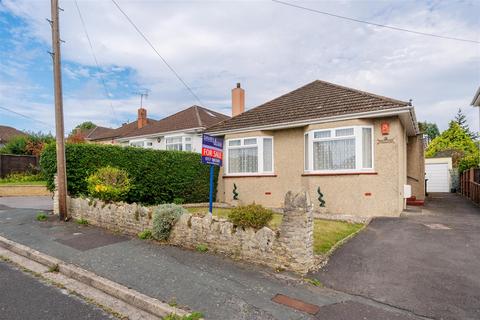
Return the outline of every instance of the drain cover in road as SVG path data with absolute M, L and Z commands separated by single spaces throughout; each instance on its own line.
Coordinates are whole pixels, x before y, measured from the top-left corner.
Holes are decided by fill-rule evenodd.
M 275 302 L 292 308 L 300 311 L 308 313 L 313 315 L 319 312 L 320 308 L 320 307 L 316 305 L 310 304 L 301 300 L 295 299 L 281 294 L 276 294 L 271 300 Z
M 59 238 L 54 240 L 62 244 L 81 251 L 86 251 L 92 249 L 109 245 L 125 241 L 130 238 L 117 235 L 110 234 L 105 232 L 98 231 L 96 232 L 90 232 L 85 234 L 75 235 L 71 235 Z
M 431 229 L 438 230 L 450 230 L 451 228 L 445 225 L 441 224 L 423 224 L 427 227 Z

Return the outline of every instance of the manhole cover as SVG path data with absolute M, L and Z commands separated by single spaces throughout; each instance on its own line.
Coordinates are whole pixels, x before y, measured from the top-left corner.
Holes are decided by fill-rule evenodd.
M 313 315 L 319 312 L 320 308 L 319 306 L 308 303 L 301 300 L 296 299 L 280 294 L 276 294 L 271 300 L 275 302 L 289 307 L 300 311 L 308 313 Z
M 450 230 L 451 228 L 445 225 L 441 224 L 423 224 L 427 227 L 431 229 L 438 230 Z

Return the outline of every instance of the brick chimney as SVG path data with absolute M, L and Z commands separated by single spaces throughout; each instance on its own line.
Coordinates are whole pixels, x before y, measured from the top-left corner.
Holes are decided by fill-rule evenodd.
M 139 129 L 147 125 L 147 110 L 144 108 L 142 107 L 138 109 L 138 113 L 137 126 Z
M 245 110 L 245 92 L 243 88 L 242 90 L 240 83 L 237 83 L 236 88 L 232 89 L 232 117 L 236 116 L 244 112 Z

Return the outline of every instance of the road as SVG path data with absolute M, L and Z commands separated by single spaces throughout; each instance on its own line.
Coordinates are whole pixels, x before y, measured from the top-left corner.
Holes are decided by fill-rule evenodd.
M 72 320 L 92 319 L 97 320 L 114 318 L 93 305 L 88 304 L 79 298 L 71 295 L 56 287 L 44 283 L 31 275 L 19 270 L 9 263 L 0 260 L 0 319 L 5 320 L 61 320 L 65 319 Z

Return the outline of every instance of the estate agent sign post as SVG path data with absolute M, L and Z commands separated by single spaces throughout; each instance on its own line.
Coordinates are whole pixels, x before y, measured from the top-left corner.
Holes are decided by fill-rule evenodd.
M 210 165 L 210 169 L 209 204 L 209 213 L 212 214 L 213 200 L 214 169 L 214 166 L 222 166 L 223 154 L 223 138 L 215 137 L 204 134 L 202 136 L 202 163 Z

